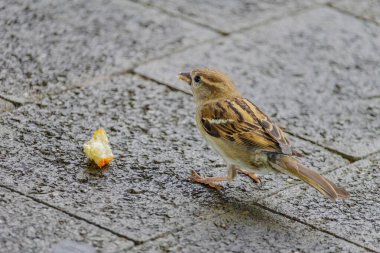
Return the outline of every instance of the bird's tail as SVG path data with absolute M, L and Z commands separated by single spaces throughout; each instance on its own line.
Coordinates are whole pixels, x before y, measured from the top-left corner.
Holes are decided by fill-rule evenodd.
M 284 173 L 289 174 L 298 178 L 302 180 L 317 190 L 322 194 L 330 199 L 334 201 L 337 199 L 344 199 L 349 197 L 349 193 L 343 188 L 339 187 L 328 179 L 322 176 L 316 172 L 312 170 L 307 168 L 298 162 L 296 159 L 286 155 L 274 154 L 276 155 L 269 155 L 269 163 L 274 169 Z

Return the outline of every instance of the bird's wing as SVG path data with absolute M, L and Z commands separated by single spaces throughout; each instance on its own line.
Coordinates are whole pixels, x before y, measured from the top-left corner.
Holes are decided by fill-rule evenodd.
M 287 154 L 291 154 L 292 153 L 289 142 L 281 129 L 277 126 L 261 111 L 252 103 L 246 99 L 242 98 L 221 100 L 203 105 L 200 111 L 200 118 L 202 126 L 207 133 L 214 137 L 219 138 L 247 146 L 253 148 L 271 152 L 277 152 Z

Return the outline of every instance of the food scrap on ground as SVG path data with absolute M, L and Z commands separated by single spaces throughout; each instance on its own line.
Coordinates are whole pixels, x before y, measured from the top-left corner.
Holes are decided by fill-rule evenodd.
M 98 128 L 94 133 L 92 138 L 87 142 L 83 145 L 84 151 L 88 158 L 93 161 L 101 168 L 102 168 L 111 162 L 114 158 L 105 130 L 102 128 Z

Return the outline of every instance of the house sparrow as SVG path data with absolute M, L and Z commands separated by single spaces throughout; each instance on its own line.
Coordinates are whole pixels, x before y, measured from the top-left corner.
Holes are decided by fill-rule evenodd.
M 301 179 L 327 197 L 332 200 L 348 198 L 349 194 L 344 188 L 339 187 L 329 180 L 316 172 L 303 166 L 294 156 L 296 155 L 283 131 L 264 113 L 255 105 L 247 99 L 243 98 L 237 89 L 233 81 L 225 74 L 216 70 L 205 68 L 199 68 L 187 73 L 180 73 L 178 78 L 188 83 L 191 87 L 197 108 L 196 117 L 196 123 L 201 133 L 206 140 L 226 161 L 228 169 L 228 175 L 224 177 L 202 177 L 193 170 L 191 179 L 195 182 L 205 184 L 215 188 L 222 188 L 216 182 L 235 179 L 238 171 L 242 172 L 250 176 L 256 182 L 260 184 L 261 180 L 254 172 L 266 172 L 271 171 L 289 174 Z

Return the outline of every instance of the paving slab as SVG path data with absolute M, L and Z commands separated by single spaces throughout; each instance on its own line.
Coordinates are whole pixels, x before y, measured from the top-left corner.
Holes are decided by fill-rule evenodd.
M 139 78 L 125 77 L 106 81 L 82 90 L 74 90 L 57 97 L 46 98 L 37 105 L 26 105 L 16 112 L 3 115 L 0 125 L 4 126 L 1 130 L 4 141 L 1 145 L 1 161 L 7 164 L 1 174 L 2 182 L 23 192 L 37 197 L 42 200 L 121 233 L 138 241 L 145 240 L 182 225 L 193 222 L 193 217 L 205 212 L 211 212 L 208 208 L 215 206 L 216 202 L 209 200 L 212 195 L 206 195 L 193 202 L 191 185 L 187 180 L 192 164 L 182 158 L 185 149 L 194 151 L 193 147 L 200 144 L 194 136 L 196 129 L 189 126 L 185 129 L 177 127 L 188 121 L 186 108 L 190 109 L 191 102 L 189 97 L 179 92 L 173 93 L 167 88 Z M 104 127 L 108 133 L 116 159 L 104 174 L 92 168 L 83 153 L 82 146 L 98 127 Z M 212 203 L 205 211 L 199 203 L 203 201 Z M 183 134 L 188 128 L 190 132 Z M 200 160 L 201 150 L 197 158 Z
M 178 232 L 170 234 L 164 238 L 161 238 L 155 241 L 151 241 L 130 250 L 130 252 L 366 252 L 366 250 L 357 246 L 294 221 L 253 206 L 245 206 L 238 203 L 228 203 L 232 206 L 226 209 L 232 210 L 219 216 Z
M 344 11 L 349 12 L 359 17 L 370 20 L 377 23 L 378 24 L 380 24 L 380 1 L 376 0 L 364 0 L 360 1 L 346 0 L 341 0 L 337 1 L 331 1 L 331 5 L 335 7 Z
M 189 91 L 185 84 L 177 79 L 172 73 L 182 72 L 195 67 L 206 66 L 220 69 L 230 74 L 244 95 L 252 100 L 278 121 L 287 126 L 287 130 L 297 135 L 343 153 L 351 159 L 357 159 L 380 150 L 380 117 L 380 86 L 378 82 L 380 78 L 380 28 L 375 25 L 325 7 L 316 9 L 238 34 L 196 47 L 160 60 L 154 61 L 136 68 L 137 72 L 179 89 Z
M 64 240 L 69 240 L 83 243 L 94 246 L 98 252 L 114 252 L 127 249 L 133 246 L 133 242 L 115 235 L 86 222 L 72 217 L 62 212 L 32 200 L 31 199 L 4 188 L 0 187 L 0 243 L 1 245 L 0 252 L 51 252 L 54 245 Z
M 0 180 L 7 186 L 25 193 L 131 238 L 137 241 L 145 241 L 181 227 L 190 225 L 224 212 L 225 200 L 219 197 L 226 193 L 227 197 L 236 193 L 234 199 L 246 197 L 252 201 L 289 185 L 284 178 L 275 176 L 261 190 L 245 178 L 231 184 L 231 188 L 219 193 L 201 185 L 190 183 L 188 178 L 192 169 L 211 174 L 226 173 L 225 165 L 221 159 L 211 151 L 201 138 L 196 128 L 194 120 L 194 105 L 191 97 L 181 92 L 171 91 L 168 87 L 131 75 L 126 75 L 100 81 L 94 84 L 56 96 L 46 97 L 37 104 L 26 105 L 14 111 L 4 113 L 0 119 L 0 162 L 2 166 Z M 111 145 L 116 158 L 105 172 L 92 169 L 88 163 L 82 150 L 82 145 L 98 127 L 104 127 L 108 133 Z M 345 165 L 347 161 L 314 145 L 294 139 L 296 146 L 307 152 L 316 153 L 305 158 L 305 162 L 322 170 L 332 169 Z
M 197 0 L 193 1 L 179 0 L 171 0 L 167 1 L 163 0 L 133 0 L 133 1 L 155 6 L 164 10 L 183 17 L 225 33 L 228 33 L 269 21 L 270 20 L 284 16 L 296 11 L 298 11 L 326 1 L 321 0 L 313 1 L 308 0 L 306 1 L 297 0 L 285 1 L 264 1 L 254 0 L 256 1 L 245 0 L 227 1 L 229 0 L 215 1 L 205 1 Z
M 375 251 L 379 252 L 380 246 L 380 195 L 379 191 L 380 179 L 379 169 L 380 163 L 380 155 L 376 155 L 364 160 L 359 161 L 327 174 L 328 176 L 346 187 L 351 194 L 350 198 L 342 202 L 332 203 L 326 199 L 318 198 L 311 194 L 312 189 L 299 185 L 288 189 L 261 201 L 261 203 L 272 209 L 307 223 L 315 226 L 320 229 L 326 230 L 349 240 L 357 243 Z
M 19 102 L 29 101 L 34 97 L 48 92 L 53 94 L 70 86 L 98 76 L 107 75 L 130 68 L 136 63 L 164 55 L 187 46 L 193 45 L 216 36 L 214 32 L 170 16 L 156 10 L 122 0 L 109 0 L 81 1 L 73 0 L 60 2 L 44 0 L 32 1 L 10 0 L 0 2 L 0 67 L 0 95 Z

